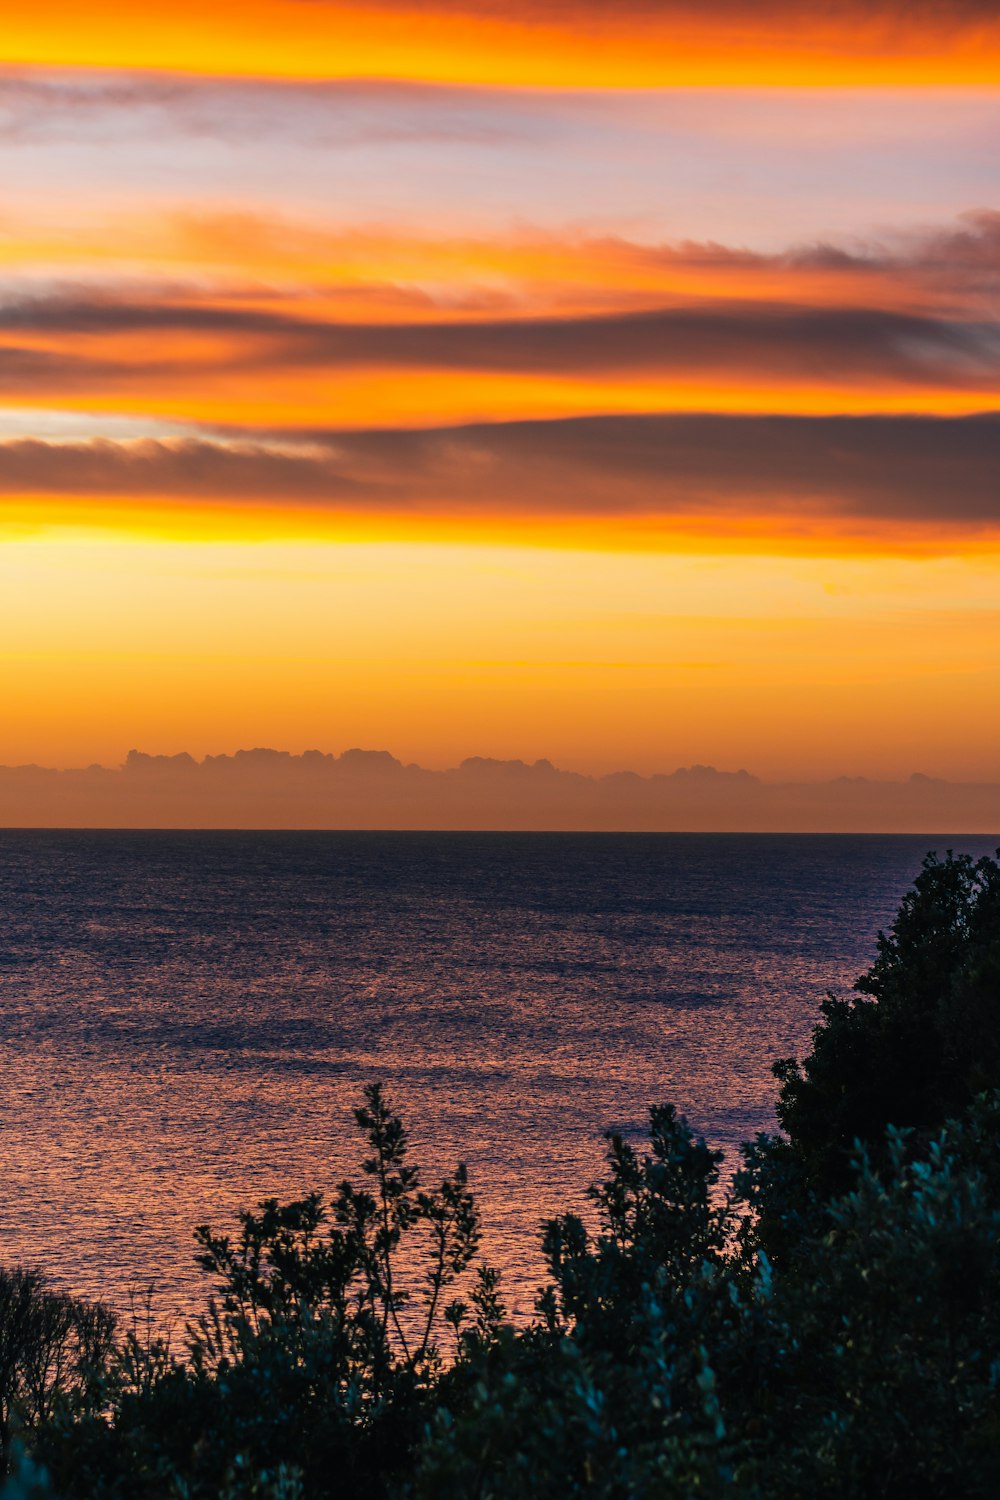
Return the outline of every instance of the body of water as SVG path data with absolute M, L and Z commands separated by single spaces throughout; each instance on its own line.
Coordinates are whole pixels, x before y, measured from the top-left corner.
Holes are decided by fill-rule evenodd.
M 127 833 L 0 832 L 0 1259 L 41 1265 L 66 1288 L 124 1305 L 130 1287 L 154 1283 L 163 1315 L 197 1310 L 207 1287 L 193 1260 L 192 1226 L 230 1227 L 236 1210 L 261 1198 L 329 1189 L 361 1159 L 351 1111 L 365 1082 L 382 1079 L 410 1126 L 415 1154 L 438 1170 L 465 1159 L 486 1220 L 485 1253 L 504 1269 L 509 1301 L 528 1312 L 539 1277 L 538 1226 L 545 1215 L 581 1205 L 583 1188 L 601 1169 L 603 1129 L 641 1133 L 649 1104 L 669 1099 L 726 1152 L 773 1122 L 773 1060 L 805 1049 L 825 991 L 846 989 L 873 958 L 877 927 L 887 925 L 929 847 L 992 852 L 995 839 L 889 836 Z

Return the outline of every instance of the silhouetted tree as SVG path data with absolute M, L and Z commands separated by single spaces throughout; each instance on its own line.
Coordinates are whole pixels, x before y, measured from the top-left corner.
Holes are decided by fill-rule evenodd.
M 198 1228 L 199 1262 L 216 1281 L 216 1299 L 190 1332 L 184 1357 L 133 1327 L 110 1348 L 110 1326 L 17 1271 L 0 1280 L 0 1419 L 22 1421 L 27 1445 L 6 1500 L 354 1500 L 689 1500 L 693 1495 L 741 1500 L 994 1500 L 1000 1484 L 1000 865 L 953 856 L 928 860 L 852 998 L 827 1000 L 807 1058 L 780 1064 L 779 1118 L 786 1131 L 747 1146 L 737 1199 L 721 1193 L 720 1159 L 668 1105 L 651 1110 L 648 1152 L 609 1135 L 607 1180 L 590 1190 L 597 1226 L 566 1213 L 544 1226 L 547 1278 L 529 1326 L 507 1324 L 496 1272 L 481 1267 L 466 1301 L 452 1296 L 477 1253 L 479 1222 L 463 1168 L 429 1191 L 409 1161 L 406 1130 L 376 1085 L 354 1116 L 367 1142 L 362 1184 L 242 1213 L 235 1236 Z
M 41 1271 L 20 1267 L 0 1269 L 0 1460 L 6 1469 L 13 1432 L 36 1429 L 50 1419 L 59 1404 L 77 1408 L 90 1406 L 97 1397 L 99 1382 L 114 1339 L 114 1317 L 102 1306 L 73 1298 L 52 1288 Z
M 218 1298 L 191 1329 L 185 1358 L 176 1357 L 160 1342 L 127 1341 L 108 1382 L 108 1406 L 45 1449 L 55 1480 L 68 1494 L 138 1500 L 168 1495 L 208 1497 L 377 1496 L 410 1455 L 431 1412 L 431 1395 L 441 1367 L 440 1338 L 447 1333 L 453 1347 L 465 1307 L 444 1297 L 471 1264 L 478 1246 L 479 1220 L 462 1164 L 435 1189 L 423 1189 L 419 1169 L 408 1161 L 408 1135 L 378 1084 L 369 1087 L 355 1117 L 367 1141 L 363 1186 L 342 1182 L 329 1208 L 319 1193 L 284 1205 L 272 1199 L 240 1215 L 236 1238 L 198 1227 L 199 1263 L 218 1282 Z
M 949 855 L 943 861 L 928 855 L 912 890 L 905 897 L 888 934 L 879 933 L 877 958 L 849 998 L 827 997 L 809 1055 L 800 1063 L 786 1058 L 773 1069 L 781 1083 L 776 1115 L 787 1137 L 761 1137 L 748 1151 L 741 1189 L 761 1217 L 760 1234 L 771 1255 L 778 1259 L 792 1248 L 814 1218 L 818 1206 L 847 1189 L 854 1178 L 857 1144 L 865 1147 L 875 1167 L 883 1157 L 889 1124 L 912 1129 L 914 1146 L 968 1106 L 977 1093 L 1000 1086 L 1000 864 L 989 858 Z

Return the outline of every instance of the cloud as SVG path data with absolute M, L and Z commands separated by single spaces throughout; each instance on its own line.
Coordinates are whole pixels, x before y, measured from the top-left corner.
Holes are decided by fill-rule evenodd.
M 817 17 L 849 23 L 860 17 L 919 25 L 936 24 L 944 28 L 981 23 L 996 18 L 995 0 L 866 0 L 827 0 L 811 17 L 798 0 L 767 0 L 753 7 L 748 25 L 747 0 L 714 0 L 708 9 L 696 0 L 616 0 L 615 14 L 631 20 L 652 19 L 687 20 L 705 28 L 710 24 L 738 22 L 746 31 L 787 25 L 790 18 L 806 29 Z M 454 15 L 515 16 L 526 21 L 560 19 L 569 22 L 600 19 L 607 13 L 602 0 L 435 0 L 434 10 Z M 415 9 L 414 0 L 366 0 L 366 10 L 409 13 Z
M 157 336 L 195 336 L 201 360 L 216 352 L 220 363 L 238 346 L 241 367 L 376 367 L 536 373 L 730 370 L 736 375 L 799 373 L 828 381 L 869 378 L 952 383 L 995 378 L 1000 360 L 1000 211 L 980 208 L 951 224 L 864 242 L 816 241 L 771 254 L 712 242 L 640 242 L 616 237 L 522 233 L 497 239 L 425 238 L 376 230 L 330 230 L 249 213 L 181 216 L 144 241 L 147 256 L 188 257 L 200 275 L 168 281 L 132 275 L 118 285 L 106 270 L 85 280 L 41 283 L 15 271 L 0 282 L 0 337 L 7 335 L 7 362 L 20 361 L 28 381 L 46 369 L 45 351 L 96 377 L 105 362 L 98 340 L 149 334 L 127 368 L 152 370 L 177 358 Z M 248 260 L 245 279 L 234 282 L 231 273 L 241 254 Z M 205 283 L 205 268 L 222 264 L 228 273 Z M 330 316 L 341 301 L 349 316 Z
M 621 84 L 758 80 L 787 82 L 790 62 L 808 67 L 808 81 L 848 80 L 996 76 L 997 17 L 990 0 L 871 0 L 832 0 L 812 5 L 783 0 L 748 7 L 745 0 L 720 0 L 708 7 L 693 0 L 629 0 L 610 6 L 600 0 L 502 0 L 345 0 L 335 5 L 316 1 L 291 5 L 285 0 L 245 0 L 237 21 L 224 9 L 207 13 L 200 0 L 152 0 L 138 15 L 131 0 L 104 0 L 98 18 L 82 20 L 77 0 L 42 0 L 5 18 L 5 56 L 12 61 L 78 65 L 112 60 L 119 66 L 247 75 L 437 78 L 474 81 Z
M 350 750 L 338 756 L 311 750 L 302 755 L 258 748 L 196 761 L 188 754 L 161 756 L 132 751 L 121 770 L 52 771 L 36 766 L 0 767 L 0 817 L 6 826 L 214 827 L 447 829 L 460 828 L 660 830 L 872 831 L 975 832 L 1000 825 L 1000 785 L 946 782 L 917 774 L 901 782 L 846 778 L 814 783 L 765 783 L 745 771 L 727 772 L 700 765 L 645 777 L 624 771 L 599 778 L 561 770 L 545 759 L 530 763 L 471 757 L 456 768 L 435 772 L 402 763 L 386 751 Z
M 740 300 L 808 306 L 838 305 L 908 311 L 980 309 L 995 315 L 1000 288 L 1000 210 L 974 209 L 951 224 L 899 232 L 884 238 L 809 241 L 767 253 L 717 242 L 633 240 L 623 236 L 523 230 L 480 238 L 456 233 L 445 238 L 376 228 L 341 228 L 249 211 L 175 214 L 160 223 L 144 215 L 138 234 L 127 221 L 114 226 L 124 260 L 159 254 L 198 266 L 199 278 L 165 287 L 150 281 L 146 298 L 193 302 L 206 295 L 205 273 L 245 265 L 244 286 L 218 281 L 208 296 L 263 295 L 271 278 L 275 299 L 294 277 L 298 287 L 299 315 L 310 296 L 370 297 L 427 312 L 438 292 L 443 310 L 469 310 L 479 297 L 512 312 L 528 307 L 560 309 L 578 302 L 628 309 L 682 301 Z M 74 301 L 74 290 L 52 287 L 52 295 Z M 17 298 L 17 279 L 10 282 L 10 297 Z
M 795 300 L 795 288 L 800 285 L 806 295 L 820 287 L 845 302 L 868 284 L 871 296 L 894 302 L 932 293 L 946 303 L 961 305 L 965 299 L 991 298 L 990 311 L 995 315 L 1000 285 L 1000 210 L 980 209 L 969 211 L 953 224 L 899 233 L 885 239 L 853 240 L 842 244 L 829 239 L 795 245 L 783 252 L 769 254 L 713 243 L 682 242 L 677 244 L 645 245 L 618 240 L 605 241 L 607 263 L 628 267 L 703 274 L 706 293 L 711 290 L 715 278 L 722 293 L 733 278 L 749 297 L 758 282 L 762 289 L 784 283 L 788 300 Z
M 1000 212 L 980 210 L 953 224 L 867 244 L 814 243 L 767 255 L 713 243 L 641 244 L 619 239 L 521 238 L 496 246 L 333 237 L 330 253 L 384 265 L 406 255 L 451 265 L 517 268 L 527 286 L 590 286 L 598 298 L 656 294 L 659 306 L 512 316 L 509 303 L 489 311 L 435 307 L 426 294 L 382 300 L 380 322 L 370 312 L 371 286 L 345 318 L 324 289 L 171 283 L 22 285 L 13 277 L 0 292 L 0 390 L 10 402 L 0 460 L 3 493 L 127 496 L 405 510 L 423 505 L 452 513 L 513 514 L 519 498 L 552 514 L 734 513 L 753 505 L 766 514 L 936 515 L 993 523 L 995 419 L 941 422 L 927 417 L 809 419 L 795 412 L 910 410 L 944 415 L 989 406 L 1000 375 Z M 144 435 L 162 442 L 86 442 L 107 409 L 147 416 Z M 54 422 L 60 404 L 90 410 L 75 426 Z M 558 422 L 541 418 L 631 409 L 636 414 Z M 107 438 L 130 436 L 118 415 L 107 417 Z M 13 404 L 50 408 L 48 418 L 26 409 L 18 433 Z M 771 417 L 728 419 L 742 404 Z M 669 415 L 686 402 L 715 415 Z M 323 245 L 309 239 L 308 254 L 321 260 Z M 254 239 L 252 218 L 239 233 Z M 469 426 L 482 413 L 498 420 Z
M 214 306 L 249 305 L 281 310 L 298 325 L 314 311 L 344 306 L 344 317 L 363 324 L 377 307 L 403 321 L 463 317 L 474 310 L 509 316 L 633 311 L 717 302 L 812 307 L 873 308 L 897 312 L 995 318 L 1000 286 L 1000 212 L 979 208 L 950 224 L 878 238 L 809 241 L 768 253 L 712 241 L 666 241 L 526 228 L 488 236 L 456 233 L 443 236 L 375 226 L 344 227 L 243 209 L 152 213 L 113 219 L 109 235 L 116 254 L 108 262 L 109 224 L 79 228 L 71 244 L 64 232 L 26 242 L 24 259 L 17 262 L 18 227 L 7 222 L 7 270 L 0 284 L 0 303 L 11 326 L 76 317 L 81 331 L 98 331 L 121 303 L 120 322 L 140 323 L 143 309 L 162 308 L 161 326 L 184 320 L 210 325 Z M 53 278 L 52 266 L 72 263 L 75 250 L 79 280 Z M 163 263 L 177 267 L 171 280 L 163 279 Z
M 377 501 L 379 485 L 355 479 L 330 452 L 303 449 L 293 454 L 280 444 L 212 442 L 194 439 L 117 441 L 100 440 L 51 442 L 23 439 L 0 442 L 0 493 L 8 495 L 56 495 L 193 500 L 226 504 L 235 501 L 315 502 L 330 503 Z
M 1000 526 L 1000 413 L 971 418 L 849 417 L 630 416 L 370 432 L 317 430 L 293 442 L 279 434 L 231 439 L 60 442 L 0 441 L 0 494 L 110 499 L 196 501 L 204 505 L 261 504 L 276 508 L 300 506 L 365 515 L 411 513 L 538 520 L 544 517 L 699 517 L 706 521 L 751 517 L 853 519 L 894 523 L 924 523 L 940 528 Z
M 512 107 L 501 93 L 414 81 L 366 80 L 289 80 L 202 78 L 171 74 L 93 69 L 74 73 L 0 68 L 0 136 L 5 144 L 34 145 L 62 143 L 108 145 L 146 131 L 239 145 L 286 144 L 327 150 L 406 143 L 470 143 L 486 146 L 549 136 L 553 110 L 542 94 Z
M 381 365 L 396 368 L 604 375 L 638 371 L 679 374 L 725 373 L 735 378 L 775 375 L 819 378 L 822 383 L 869 378 L 950 384 L 976 383 L 1000 374 L 1000 333 L 992 322 L 957 322 L 862 308 L 819 309 L 776 305 L 679 308 L 583 318 L 539 318 L 414 325 L 350 325 L 286 331 L 283 335 L 305 360 L 320 365 Z
M 727 378 L 730 382 L 808 381 L 826 388 L 871 381 L 936 388 L 981 388 L 1000 377 L 1000 327 L 993 318 L 948 318 L 863 307 L 824 308 L 782 303 L 730 302 L 588 316 L 472 319 L 414 322 L 333 322 L 277 310 L 215 302 L 138 302 L 112 298 L 54 295 L 10 300 L 0 308 L 0 333 L 23 340 L 0 349 L 0 381 L 7 386 L 70 383 L 72 388 L 116 374 L 139 382 L 184 365 L 175 343 L 179 335 L 215 335 L 219 341 L 214 351 L 200 342 L 189 364 L 193 371 L 236 365 L 242 374 L 250 371 L 379 369 L 613 378 L 626 374 Z M 96 352 L 95 339 L 149 334 L 149 342 L 123 360 Z M 91 342 L 52 350 L 22 347 L 33 340 L 79 340 L 83 335 Z

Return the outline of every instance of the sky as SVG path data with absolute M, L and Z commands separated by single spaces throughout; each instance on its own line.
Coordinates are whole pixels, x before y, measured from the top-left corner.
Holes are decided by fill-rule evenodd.
M 739 0 L 581 0 L 246 0 L 240 4 L 41 0 L 3 23 L 0 73 L 0 764 L 119 765 L 133 745 L 157 754 L 379 747 L 433 770 L 473 755 L 552 761 L 590 775 L 707 763 L 785 782 L 851 775 L 1000 782 L 1000 18 L 991 0 L 749 5 Z

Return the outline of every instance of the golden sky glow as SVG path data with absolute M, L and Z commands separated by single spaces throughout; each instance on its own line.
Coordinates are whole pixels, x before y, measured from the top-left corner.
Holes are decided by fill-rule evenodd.
M 741 6 L 678 4 L 609 6 L 585 0 L 578 4 L 432 5 L 326 3 L 322 0 L 252 0 L 239 6 L 182 0 L 139 7 L 117 0 L 92 6 L 80 0 L 44 0 L 5 19 L 4 52 L 11 63 L 99 68 L 146 68 L 287 78 L 363 77 L 523 86 L 733 86 L 749 82 L 769 85 L 991 83 L 1000 78 L 1000 26 L 988 5 L 911 6 L 876 4 Z
M 984 720 L 1000 689 L 1000 555 L 955 559 L 828 559 L 589 552 L 446 544 L 187 544 L 79 539 L 24 542 L 5 551 L 0 611 L 7 656 L 8 758 L 18 761 L 102 759 L 113 763 L 124 740 L 201 754 L 269 740 L 280 722 L 286 747 L 390 743 L 401 759 L 448 766 L 471 724 L 494 755 L 532 758 L 540 742 L 561 765 L 587 760 L 594 768 L 651 770 L 698 760 L 707 736 L 727 765 L 750 763 L 765 777 L 800 774 L 804 749 L 817 774 L 898 772 L 900 730 L 908 736 L 909 770 L 949 757 L 955 773 L 987 780 L 993 765 Z M 922 697 L 930 685 L 937 707 L 932 713 Z M 70 642 L 65 619 L 77 622 Z
M 45 1 L 5 19 L 0 50 L 0 556 L 0 763 L 117 764 L 131 744 L 160 752 L 371 745 L 438 767 L 472 754 L 550 758 L 578 770 L 663 769 L 704 761 L 775 777 L 931 773 L 1000 781 L 990 750 L 1000 731 L 1000 200 L 1000 21 L 988 3 L 779 5 L 622 4 L 253 0 L 246 6 Z

